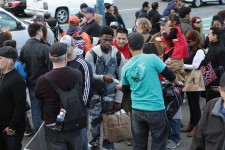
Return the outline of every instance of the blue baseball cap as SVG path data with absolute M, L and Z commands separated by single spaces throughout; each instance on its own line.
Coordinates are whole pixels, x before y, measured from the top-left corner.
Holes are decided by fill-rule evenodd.
M 91 7 L 88 7 L 86 8 L 84 13 L 91 13 L 95 14 L 95 10 Z

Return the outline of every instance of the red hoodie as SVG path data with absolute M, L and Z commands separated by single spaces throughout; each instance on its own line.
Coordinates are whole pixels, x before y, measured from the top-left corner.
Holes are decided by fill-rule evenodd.
M 130 52 L 129 51 L 129 47 L 128 43 L 124 46 L 126 47 L 120 48 L 119 48 L 116 42 L 116 40 L 113 40 L 113 44 L 124 56 L 126 60 L 129 60 L 131 56 Z

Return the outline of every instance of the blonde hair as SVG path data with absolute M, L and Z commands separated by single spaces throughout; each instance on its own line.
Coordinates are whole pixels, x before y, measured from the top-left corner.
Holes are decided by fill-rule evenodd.
M 152 27 L 152 26 L 149 20 L 145 18 L 138 18 L 137 21 L 137 23 L 139 27 L 142 31 L 142 34 L 146 34 L 149 33 Z
M 96 22 L 101 26 L 102 26 L 103 18 L 103 16 L 99 14 L 95 14 L 94 17 Z

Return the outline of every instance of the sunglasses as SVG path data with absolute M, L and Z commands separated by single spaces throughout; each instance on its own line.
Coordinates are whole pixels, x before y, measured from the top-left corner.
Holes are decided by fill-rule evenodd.
M 194 23 L 200 24 L 201 22 L 202 21 L 197 21 Z

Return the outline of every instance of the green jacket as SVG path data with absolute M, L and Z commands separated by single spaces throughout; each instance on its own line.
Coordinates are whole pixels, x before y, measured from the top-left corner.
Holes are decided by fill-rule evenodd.
M 186 33 L 190 30 L 192 30 L 192 28 L 190 24 L 190 21 L 186 19 L 181 18 L 181 29 L 183 34 L 186 35 Z

